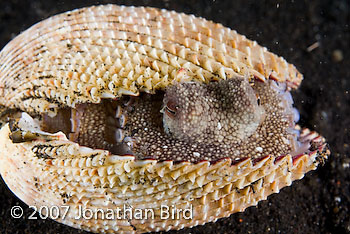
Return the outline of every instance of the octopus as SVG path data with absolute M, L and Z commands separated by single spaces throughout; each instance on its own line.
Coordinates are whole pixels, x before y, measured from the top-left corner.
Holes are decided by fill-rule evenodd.
M 28 205 L 37 207 L 45 205 L 58 207 L 56 220 L 71 226 L 98 233 L 137 233 L 178 229 L 204 224 L 241 211 L 283 188 L 324 162 L 330 154 L 325 139 L 315 132 L 298 126 L 299 113 L 293 106 L 292 89 L 296 89 L 303 77 L 294 66 L 232 30 L 201 18 L 153 8 L 101 5 L 66 12 L 38 23 L 12 40 L 0 53 L 0 173 L 9 188 Z M 191 215 L 164 219 L 161 214 L 164 206 L 187 210 Z M 76 218 L 83 207 L 97 216 L 92 219 Z M 135 217 L 130 210 L 136 209 L 142 213 Z M 119 217 L 106 218 L 104 213 L 111 213 Z M 64 207 L 69 207 L 69 212 L 64 213 Z M 146 209 L 151 211 L 143 214 Z

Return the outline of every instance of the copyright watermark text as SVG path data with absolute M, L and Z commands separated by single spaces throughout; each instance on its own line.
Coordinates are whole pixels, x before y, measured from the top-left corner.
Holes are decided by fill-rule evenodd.
M 118 207 L 114 209 L 108 208 L 103 209 L 101 208 L 97 208 L 93 209 L 84 207 L 80 205 L 73 209 L 69 206 L 39 206 L 41 207 L 33 206 L 28 207 L 33 209 L 32 213 L 28 217 L 28 219 L 39 219 L 37 218 L 45 219 L 49 218 L 54 220 L 59 219 L 64 220 L 67 216 L 69 212 L 69 217 L 77 220 L 82 219 L 89 220 L 93 219 L 120 220 L 129 220 L 136 219 L 134 220 L 147 219 L 155 219 L 155 217 L 162 219 L 171 219 L 175 220 L 182 219 L 193 219 L 193 211 L 192 204 L 190 207 L 182 209 L 178 208 L 174 205 L 171 206 L 161 205 L 161 207 L 157 209 L 149 208 L 134 208 L 129 205 L 124 204 L 122 207 Z M 11 217 L 17 219 L 23 217 L 24 213 L 23 208 L 19 206 L 13 206 L 11 209 Z
M 28 220 L 29 219 L 35 220 L 39 218 L 35 215 L 38 214 L 41 219 L 45 219 L 49 218 L 54 220 L 59 218 L 64 219 L 66 216 L 70 208 L 69 206 L 50 206 L 52 207 L 46 206 L 42 206 L 38 207 L 34 206 L 29 206 L 29 208 L 33 209 L 33 212 L 28 216 Z M 11 217 L 17 219 L 23 217 L 24 213 L 23 208 L 20 206 L 13 206 L 10 211 Z

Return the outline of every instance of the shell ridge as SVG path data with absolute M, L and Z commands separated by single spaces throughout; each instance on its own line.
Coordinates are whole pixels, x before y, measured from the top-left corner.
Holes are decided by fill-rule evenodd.
M 55 220 L 73 227 L 95 232 L 119 232 L 134 233 L 180 229 L 216 221 L 235 212 L 240 212 L 275 193 L 324 163 L 330 154 L 325 139 L 316 132 L 296 126 L 299 116 L 293 105 L 290 89 L 298 87 L 303 77 L 295 66 L 233 30 L 196 16 L 148 7 L 129 7 L 110 4 L 78 9 L 57 15 L 36 24 L 19 35 L 3 48 L 0 55 L 0 173 L 11 190 L 27 204 L 38 206 L 57 206 L 70 205 L 70 212 L 66 218 Z M 207 116 L 214 127 L 213 131 L 205 129 L 203 136 L 216 135 L 219 142 L 204 144 L 200 137 L 185 139 L 186 135 L 177 140 L 170 130 L 165 132 L 164 121 L 178 120 L 181 108 L 192 103 L 185 99 L 183 106 L 175 103 L 167 92 L 178 83 L 215 85 L 238 81 L 234 78 L 243 79 L 246 88 L 241 91 L 241 86 L 230 86 L 229 93 L 238 93 L 228 100 L 218 92 L 215 97 L 222 101 L 217 109 L 230 106 L 234 99 L 237 105 L 244 102 L 242 110 L 225 113 L 226 119 L 213 114 L 216 108 L 208 108 L 211 113 L 191 110 L 185 117 L 195 118 L 197 113 Z M 150 219 L 137 219 L 130 214 L 121 219 L 107 219 L 100 216 L 90 220 L 75 218 L 79 209 L 104 210 L 121 208 L 123 213 L 128 208 L 153 209 L 154 217 Z M 161 205 L 174 206 L 180 209 L 192 209 L 193 215 L 192 219 L 161 219 Z M 243 141 L 248 147 L 241 147 L 231 130 L 229 123 L 241 134 L 249 135 Z M 82 105 L 89 106 L 84 118 L 74 112 Z M 231 122 L 227 120 L 228 113 L 237 115 L 237 122 Z M 44 125 L 49 123 L 60 125 L 51 132 Z M 257 128 L 241 129 L 246 125 L 253 125 Z M 193 106 L 205 109 L 199 101 Z M 206 102 L 215 102 L 209 94 Z M 161 119 L 166 113 L 168 120 Z M 180 97 L 189 91 L 185 90 Z

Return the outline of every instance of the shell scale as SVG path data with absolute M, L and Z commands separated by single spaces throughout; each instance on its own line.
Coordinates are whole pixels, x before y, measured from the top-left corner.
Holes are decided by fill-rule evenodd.
M 0 104 L 32 112 L 50 112 L 54 115 L 59 104 L 73 107 L 77 103 L 91 102 L 98 103 L 101 98 L 113 98 L 126 94 L 136 95 L 141 91 L 151 92 L 157 89 L 163 89 L 174 80 L 197 80 L 204 82 L 232 77 L 236 74 L 245 75 L 263 80 L 271 78 L 281 82 L 287 82 L 289 87 L 297 88 L 303 78 L 295 67 L 284 59 L 273 54 L 263 47 L 232 30 L 215 23 L 193 16 L 152 8 L 139 8 L 107 5 L 81 9 L 61 14 L 38 23 L 8 43 L 0 53 L 0 95 L 7 98 L 2 98 Z
M 294 66 L 231 29 L 197 17 L 153 8 L 140 8 L 107 5 L 80 9 L 55 16 L 41 22 L 19 35 L 0 52 L 0 104 L 8 108 L 17 108 L 30 113 L 50 113 L 54 115 L 60 106 L 74 107 L 76 103 L 100 102 L 101 98 L 116 98 L 124 94 L 136 95 L 140 92 L 153 92 L 157 89 L 164 89 L 174 81 L 185 81 L 196 80 L 204 82 L 229 78 L 238 74 L 263 81 L 273 79 L 287 84 L 288 88 L 297 88 L 303 78 Z M 49 134 L 38 131 L 34 120 L 29 117 L 21 117 L 27 121 L 19 127 L 4 124 L 0 131 L 0 173 L 12 191 L 28 205 L 41 206 L 71 206 L 66 218 L 55 220 L 74 227 L 101 233 L 144 232 L 177 229 L 213 222 L 220 218 L 245 209 L 304 176 L 306 172 L 316 169 L 330 154 L 323 137 L 306 129 L 301 131 L 300 139 L 309 140 L 314 148 L 308 153 L 295 156 L 285 155 L 275 158 L 268 156 L 254 160 L 246 158 L 238 162 L 226 157 L 215 163 L 204 161 L 197 163 L 148 160 L 137 160 L 133 157 L 112 155 L 107 150 L 92 150 L 69 141 L 63 133 Z M 151 208 L 155 211 L 155 219 L 87 220 L 75 219 L 80 203 L 87 209 L 114 209 L 128 203 L 130 207 Z M 183 209 L 193 207 L 193 216 L 192 220 L 176 219 L 163 219 L 159 217 L 160 205 L 173 206 Z M 20 143 L 13 143 L 15 133 L 25 139 Z
M 257 205 L 258 201 L 266 199 L 271 193 L 278 193 L 280 189 L 291 184 L 294 180 L 301 179 L 307 171 L 314 170 L 326 158 L 328 154 L 324 139 L 317 134 L 306 129 L 302 131 L 301 137 L 310 139 L 319 146 L 315 151 L 294 157 L 287 155 L 276 159 L 268 156 L 256 161 L 247 158 L 240 162 L 232 163 L 231 159 L 225 158 L 214 164 L 205 161 L 195 164 L 186 162 L 176 163 L 171 161 L 159 162 L 152 160 L 136 161 L 131 157 L 110 156 L 107 151 L 86 149 L 66 140 L 64 135 L 59 133 L 53 136 L 47 148 L 42 147 L 48 139 L 41 139 L 28 143 L 12 144 L 9 128 L 7 124 L 0 132 L 0 148 L 13 153 L 0 158 L 0 171 L 5 181 L 13 192 L 25 202 L 36 207 L 45 206 L 70 206 L 70 211 L 64 219 L 55 220 L 74 227 L 99 233 L 116 231 L 120 233 L 157 231 L 184 228 L 215 221 L 219 218 L 226 217 L 235 212 L 241 212 L 250 206 Z M 85 220 L 75 219 L 78 215 L 79 204 L 83 204 L 86 209 L 104 209 L 106 213 L 110 209 L 121 207 L 125 204 L 142 209 L 148 208 L 154 210 L 154 218 L 147 220 L 143 219 L 119 220 L 99 219 Z M 163 219 L 159 217 L 160 205 L 171 207 L 173 204 L 179 209 L 193 208 L 193 219 Z M 17 156 L 16 161 L 10 159 Z M 28 179 L 23 181 L 23 176 Z

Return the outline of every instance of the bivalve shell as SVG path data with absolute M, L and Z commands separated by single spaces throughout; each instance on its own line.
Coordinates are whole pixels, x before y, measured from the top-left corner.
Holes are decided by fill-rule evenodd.
M 57 15 L 38 23 L 16 37 L 0 53 L 0 119 L 3 124 L 0 133 L 0 173 L 9 188 L 27 205 L 57 207 L 55 220 L 73 227 L 100 233 L 137 233 L 178 229 L 205 224 L 255 205 L 316 168 L 326 160 L 330 153 L 323 137 L 317 133 L 297 126 L 298 112 L 292 107 L 293 101 L 289 91 L 299 86 L 302 76 L 293 65 L 231 29 L 195 16 L 152 8 L 100 5 L 76 10 Z

